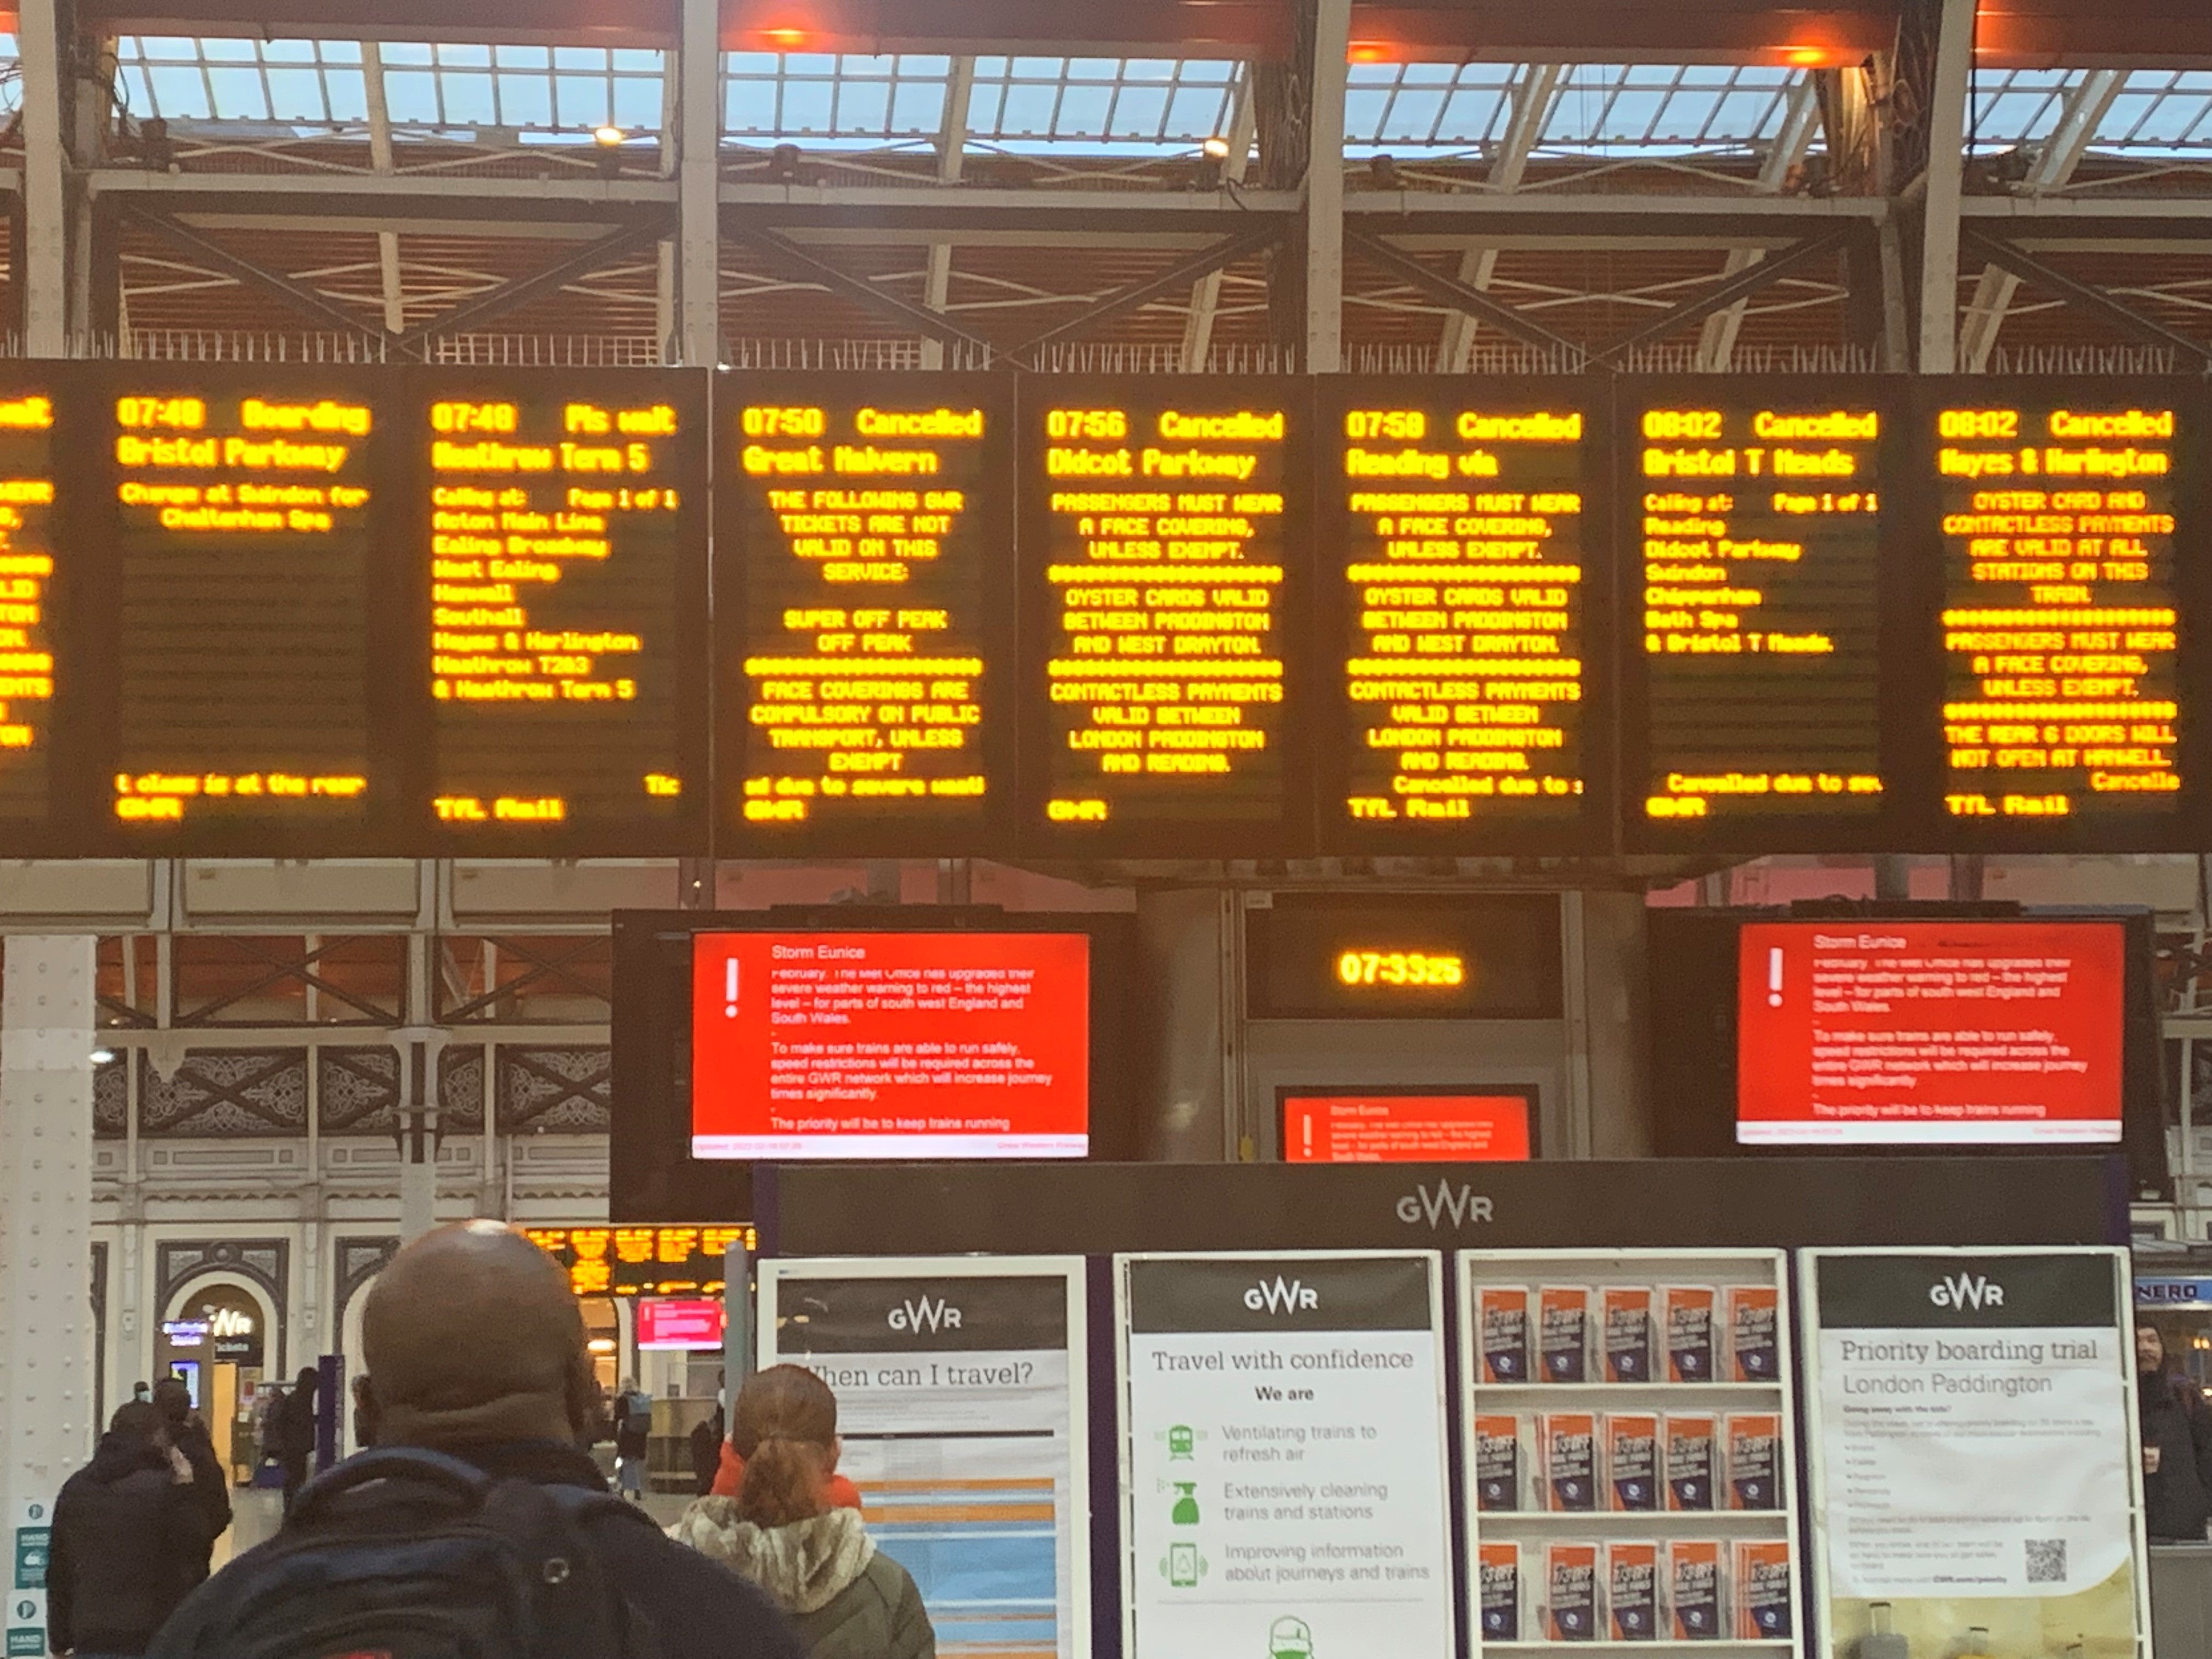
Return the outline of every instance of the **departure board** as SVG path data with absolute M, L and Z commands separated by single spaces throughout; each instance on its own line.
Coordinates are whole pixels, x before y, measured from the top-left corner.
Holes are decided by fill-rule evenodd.
M 1738 842 L 1745 847 L 1873 843 L 1884 808 L 1882 750 L 1883 455 L 1897 417 L 1878 382 L 1702 377 L 1691 380 L 1631 383 L 1622 409 L 1622 447 L 1632 497 L 1630 574 L 1640 611 L 1639 690 L 1627 705 L 1627 749 L 1637 769 L 1631 817 L 1641 844 Z
M 101 700 L 111 729 L 108 811 L 126 843 L 324 849 L 363 844 L 386 779 L 372 776 L 370 677 L 380 666 L 370 638 L 378 483 L 372 453 L 380 415 L 359 370 L 118 364 L 84 373 L 97 388 L 98 454 L 85 520 L 100 568 L 86 572 L 84 606 L 98 602 L 113 678 Z
M 523 371 L 504 374 L 417 371 L 404 412 L 422 526 L 413 544 L 416 622 L 429 645 L 420 690 L 430 701 L 430 801 L 441 845 L 487 852 L 686 853 L 705 844 L 707 421 L 703 376 L 659 371 Z
M 2122 849 L 2179 836 L 2183 787 L 2180 588 L 2175 552 L 2182 526 L 2184 442 L 2179 387 L 1947 381 L 1928 412 L 1942 519 L 1943 811 L 1957 831 L 2057 845 L 2098 839 Z
M 726 847 L 759 855 L 981 856 L 1009 850 L 1013 825 L 1012 703 L 1015 669 L 1012 381 L 988 375 L 729 375 L 717 387 L 718 831 Z
M 54 398 L 46 385 L 15 377 L 0 380 L 0 823 L 33 829 L 47 824 L 52 808 L 52 756 L 58 634 L 56 625 L 56 414 Z
M 1256 854 L 1304 842 L 1311 833 L 1309 781 L 1294 753 L 1308 722 L 1296 710 L 1296 609 L 1302 605 L 1310 391 L 1304 382 L 1214 377 L 1027 380 L 1022 390 L 1022 563 L 1027 585 L 1023 694 L 1024 835 L 1034 845 L 1127 855 Z
M 1321 814 L 1326 848 L 1425 847 L 1450 853 L 1570 846 L 1611 835 L 1592 776 L 1608 750 L 1593 709 L 1593 590 L 1602 586 L 1604 538 L 1591 529 L 1604 504 L 1602 391 L 1577 381 L 1493 381 L 1452 378 L 1332 380 L 1317 416 L 1324 557 L 1319 602 L 1342 702 L 1329 724 L 1332 756 Z

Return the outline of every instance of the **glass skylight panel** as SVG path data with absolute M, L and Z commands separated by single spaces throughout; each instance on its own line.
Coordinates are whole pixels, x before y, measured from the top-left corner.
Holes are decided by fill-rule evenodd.
M 2089 142 L 2089 150 L 2149 158 L 2160 155 L 2194 155 L 2212 149 L 2212 71 L 2140 70 L 2129 72 Z M 2081 69 L 1981 70 L 1975 74 L 1972 144 L 1978 152 L 1996 153 L 2048 139 L 2064 118 L 2069 100 L 2084 83 L 2088 72 Z

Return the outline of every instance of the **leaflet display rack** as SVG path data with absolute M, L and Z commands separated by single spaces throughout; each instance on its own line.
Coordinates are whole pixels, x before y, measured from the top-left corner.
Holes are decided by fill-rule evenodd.
M 1474 1657 L 1539 1653 L 1703 1654 L 1734 1659 L 1797 1659 L 1805 1652 L 1790 1273 L 1783 1251 L 1674 1249 L 1468 1251 L 1457 1254 L 1468 1617 Z

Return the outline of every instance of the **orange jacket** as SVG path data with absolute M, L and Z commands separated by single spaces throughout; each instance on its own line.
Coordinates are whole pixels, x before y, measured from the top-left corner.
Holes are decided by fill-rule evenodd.
M 712 1495 L 735 1498 L 742 1485 L 744 1462 L 727 1440 L 721 1444 L 720 1467 L 712 1487 Z M 831 1474 L 828 1498 L 831 1507 L 860 1510 L 864 1507 L 858 1487 L 842 1473 Z

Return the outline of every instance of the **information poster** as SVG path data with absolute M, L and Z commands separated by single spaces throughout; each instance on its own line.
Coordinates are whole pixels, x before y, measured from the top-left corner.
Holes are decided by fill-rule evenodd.
M 1963 383 L 1973 392 L 1933 414 L 1943 543 L 1945 813 L 1955 825 L 2056 829 L 2065 840 L 2097 829 L 2169 833 L 2182 812 L 2181 664 L 2177 550 L 2185 533 L 2182 413 L 2154 382 L 2138 402 L 2124 388 L 2084 387 L 2081 397 L 2041 385 Z
M 939 1659 L 1086 1659 L 1091 1650 L 1085 1265 L 1081 1258 L 992 1258 L 765 1261 L 760 1267 L 760 1364 L 795 1363 L 816 1370 L 838 1395 L 843 1472 L 860 1487 L 870 1535 L 914 1576 L 935 1629 Z
M 1736 829 L 1753 837 L 1814 838 L 1864 837 L 1882 809 L 1881 690 L 1883 401 L 1871 383 L 1729 383 L 1708 377 L 1646 392 L 1631 406 L 1644 696 L 1630 721 L 1644 758 L 1640 817 L 1653 826 L 1653 844 L 1696 841 Z
M 46 1579 L 51 1554 L 52 1520 L 50 1503 L 42 1499 L 16 1502 L 9 1518 L 11 1530 L 10 1576 L 7 1583 L 6 1618 L 0 1621 L 0 1631 L 4 1631 L 4 1652 L 9 1659 L 34 1659 L 47 1653 Z
M 1585 412 L 1591 389 L 1581 384 L 1391 380 L 1331 383 L 1324 404 L 1320 492 L 1333 580 L 1323 587 L 1345 708 L 1331 736 L 1338 759 L 1321 815 L 1326 840 L 1347 850 L 1376 846 L 1478 850 L 1535 841 L 1549 850 L 1602 820 L 1591 776 L 1607 745 L 1593 743 L 1591 590 L 1591 549 L 1604 545 L 1589 517 L 1600 505 L 1601 420 Z
M 1306 399 L 1302 382 L 1212 377 L 1036 380 L 1022 393 L 1022 561 L 1034 611 L 1024 614 L 1024 833 L 1038 844 L 1097 854 L 1252 856 L 1307 830 L 1306 781 L 1287 751 L 1298 730 L 1293 670 L 1306 468 Z
M 1808 1252 L 1808 1317 L 1814 1331 L 1807 1391 L 1813 1422 L 1816 1571 L 1831 1654 L 1848 1656 L 1869 1632 L 1893 1631 L 1917 1654 L 1968 1653 L 2006 1659 L 2077 1653 L 2087 1659 L 2130 1659 L 2143 1650 L 2148 1609 L 2125 1251 L 2082 1249 L 1965 1254 L 1871 1251 Z
M 1002 376 L 730 376 L 722 386 L 717 453 L 720 830 L 728 845 L 775 855 L 868 853 L 980 854 L 1006 842 L 1012 829 L 1011 714 L 1013 675 L 1012 385 Z
M 1431 1253 L 1117 1257 L 1124 1508 L 1125 1659 L 1450 1659 L 1455 1641 L 1444 1421 L 1440 1257 Z

